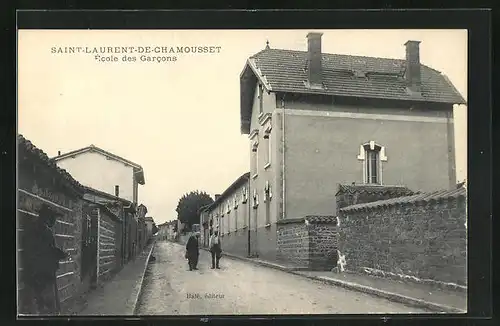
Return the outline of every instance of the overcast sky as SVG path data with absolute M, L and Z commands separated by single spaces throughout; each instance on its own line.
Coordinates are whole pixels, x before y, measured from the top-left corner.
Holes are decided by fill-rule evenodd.
M 185 193 L 196 189 L 205 191 L 212 195 L 223 192 L 237 177 L 249 170 L 249 148 L 247 136 L 240 134 L 239 113 L 239 76 L 248 57 L 264 48 L 268 39 L 272 48 L 306 50 L 306 34 L 312 30 L 182 31 L 94 31 L 82 30 L 52 31 L 20 30 L 19 34 L 18 73 L 18 131 L 50 156 L 57 156 L 57 151 L 66 152 L 93 144 L 142 165 L 145 172 L 146 185 L 139 187 L 139 201 L 148 207 L 148 213 L 158 224 L 177 217 L 175 210 L 179 198 Z M 446 74 L 467 100 L 467 32 L 463 30 L 323 30 L 323 52 L 404 59 L 405 53 L 404 43 L 409 39 L 420 40 L 421 62 Z M 206 54 L 177 54 L 177 61 L 160 63 L 145 62 L 125 63 L 121 61 L 108 63 L 97 62 L 92 54 L 52 54 L 51 48 L 66 46 L 96 47 L 105 46 L 220 46 L 220 53 Z M 457 161 L 457 179 L 466 178 L 466 107 L 460 107 L 455 110 L 455 126 Z

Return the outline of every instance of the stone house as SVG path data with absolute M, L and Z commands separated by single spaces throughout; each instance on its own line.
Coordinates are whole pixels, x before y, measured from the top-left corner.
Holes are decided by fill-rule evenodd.
M 77 178 L 84 185 L 106 193 L 113 194 L 118 197 L 126 199 L 137 205 L 138 201 L 139 185 L 145 185 L 144 170 L 140 165 L 124 158 L 95 146 L 90 144 L 90 146 L 62 154 L 59 151 L 58 156 L 52 158 L 60 168 L 64 168 Z M 100 170 L 103 173 L 95 173 Z
M 148 242 L 151 238 L 152 239 L 153 234 L 153 230 L 154 220 L 152 217 L 147 216 L 146 218 L 145 216 L 146 230 L 146 236 Z
M 67 172 L 52 162 L 46 154 L 21 135 L 17 137 L 18 157 L 18 197 L 16 223 L 17 257 L 17 305 L 19 314 L 35 314 L 33 297 L 30 293 L 29 289 L 24 283 L 24 269 L 26 258 L 25 246 L 26 232 L 28 228 L 34 227 L 41 205 L 46 204 L 61 214 L 57 219 L 53 229 L 56 245 L 70 254 L 70 258 L 60 262 L 60 266 L 56 274 L 58 293 L 60 299 L 62 313 L 70 313 L 71 308 L 83 290 L 81 277 L 82 257 L 82 217 L 82 208 L 84 187 Z
M 309 33 L 307 51 L 297 51 L 267 48 L 248 58 L 240 77 L 240 133 L 249 135 L 249 148 L 251 156 L 248 192 L 251 207 L 250 213 L 251 253 L 268 260 L 285 259 L 279 244 L 293 239 L 277 239 L 293 234 L 285 230 L 291 227 L 287 221 L 298 221 L 307 216 L 330 216 L 329 220 L 335 223 L 336 202 L 332 201 L 337 191 L 336 185 L 353 183 L 384 185 L 404 185 L 413 190 L 431 192 L 438 189 L 449 189 L 455 186 L 455 165 L 453 105 L 466 103 L 445 75 L 420 63 L 419 41 L 405 42 L 406 54 L 405 59 L 392 59 L 321 53 L 322 33 Z

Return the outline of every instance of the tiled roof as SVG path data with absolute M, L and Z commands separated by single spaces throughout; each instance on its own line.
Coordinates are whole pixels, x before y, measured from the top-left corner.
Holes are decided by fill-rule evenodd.
M 466 188 L 462 187 L 456 189 L 450 190 L 443 190 L 430 193 L 419 193 L 409 196 L 399 197 L 391 199 L 353 205 L 340 209 L 340 211 L 351 211 L 370 208 L 387 207 L 400 204 L 413 203 L 427 203 L 433 201 L 445 200 L 452 198 L 466 197 Z
M 250 174 L 250 172 L 246 172 L 248 173 L 243 174 L 228 187 L 214 202 L 207 207 L 202 210 L 205 210 L 210 211 L 222 202 L 234 192 L 238 187 L 242 185 L 249 180 Z
M 269 91 L 287 93 L 328 95 L 333 96 L 426 102 L 453 104 L 466 104 L 465 100 L 446 76 L 438 71 L 421 64 L 421 96 L 416 96 L 407 89 L 407 83 L 404 77 L 407 60 L 323 53 L 322 58 L 322 89 L 306 87 L 307 73 L 306 69 L 307 51 L 301 51 L 266 48 L 249 58 L 240 77 L 241 97 L 241 133 L 248 133 L 252 107 L 253 95 L 257 80 L 261 81 Z
M 119 201 L 126 204 L 130 205 L 133 203 L 132 202 L 126 199 L 119 197 L 115 196 L 115 195 L 98 190 L 88 186 L 83 186 L 83 187 L 86 193 L 96 194 L 102 197 L 109 198 L 107 199 Z
M 362 97 L 401 100 L 419 100 L 429 102 L 436 102 L 456 104 L 465 104 L 465 100 L 446 77 L 440 72 L 421 64 L 421 79 L 422 99 L 416 99 L 406 91 L 406 82 L 404 78 L 405 68 L 405 60 L 384 58 L 358 56 L 334 54 L 323 54 L 322 77 L 324 90 L 316 90 L 307 88 L 304 83 L 307 78 L 306 66 L 307 52 L 276 49 L 264 49 L 250 58 L 255 60 L 255 64 L 267 81 L 273 91 L 299 93 L 314 93 L 330 95 Z M 354 76 L 357 71 L 367 75 L 362 77 Z
M 339 184 L 338 187 L 337 195 L 344 193 L 354 194 L 355 193 L 363 193 L 387 195 L 388 194 L 396 196 L 404 196 L 413 195 L 415 192 L 404 186 L 390 185 L 382 185 L 360 184 Z
M 25 153 L 30 154 L 37 159 L 41 161 L 54 172 L 60 176 L 77 191 L 83 193 L 85 187 L 77 181 L 65 170 L 58 167 L 55 162 L 50 159 L 47 154 L 40 149 L 36 147 L 33 143 L 25 138 L 19 134 L 17 138 L 18 142 L 18 150 L 19 154 Z

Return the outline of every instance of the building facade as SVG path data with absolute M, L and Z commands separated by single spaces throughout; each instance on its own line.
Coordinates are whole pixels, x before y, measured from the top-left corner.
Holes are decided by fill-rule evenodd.
M 415 191 L 430 191 L 452 188 L 456 186 L 453 114 L 453 105 L 466 103 L 448 79 L 441 73 L 420 63 L 419 41 L 409 41 L 405 44 L 406 57 L 402 60 L 321 53 L 322 33 L 308 33 L 308 51 L 295 51 L 266 48 L 249 58 L 240 76 L 241 104 L 240 108 L 241 132 L 248 135 L 251 154 L 249 185 L 251 252 L 265 259 L 277 260 L 278 226 L 280 220 L 302 218 L 306 216 L 335 216 L 336 210 L 335 196 L 338 184 L 403 185 Z
M 139 185 L 144 185 L 145 183 L 143 168 L 139 165 L 114 154 L 99 148 L 91 144 L 90 146 L 59 155 L 53 158 L 58 166 L 68 171 L 85 185 L 106 193 L 113 194 L 117 196 L 128 200 L 136 204 L 138 203 Z M 95 171 L 107 171 L 104 173 L 95 173 Z
M 248 189 L 248 181 L 251 173 L 246 173 L 241 176 L 229 187 L 220 195 L 216 195 L 215 201 L 201 210 L 200 217 L 201 233 L 201 237 L 200 241 L 203 246 L 208 246 L 209 238 L 215 230 L 218 230 L 221 238 L 221 242 L 224 250 L 237 254 L 247 256 L 251 247 L 249 243 L 250 236 L 248 227 L 250 222 L 251 201 L 249 200 Z

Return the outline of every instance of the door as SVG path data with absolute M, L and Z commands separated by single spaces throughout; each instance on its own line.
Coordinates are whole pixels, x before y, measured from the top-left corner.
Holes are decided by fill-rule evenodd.
M 81 278 L 84 282 L 86 280 L 90 281 L 90 284 L 95 284 L 96 280 L 97 256 L 97 220 L 95 217 L 84 214 L 82 221 L 82 273 Z

